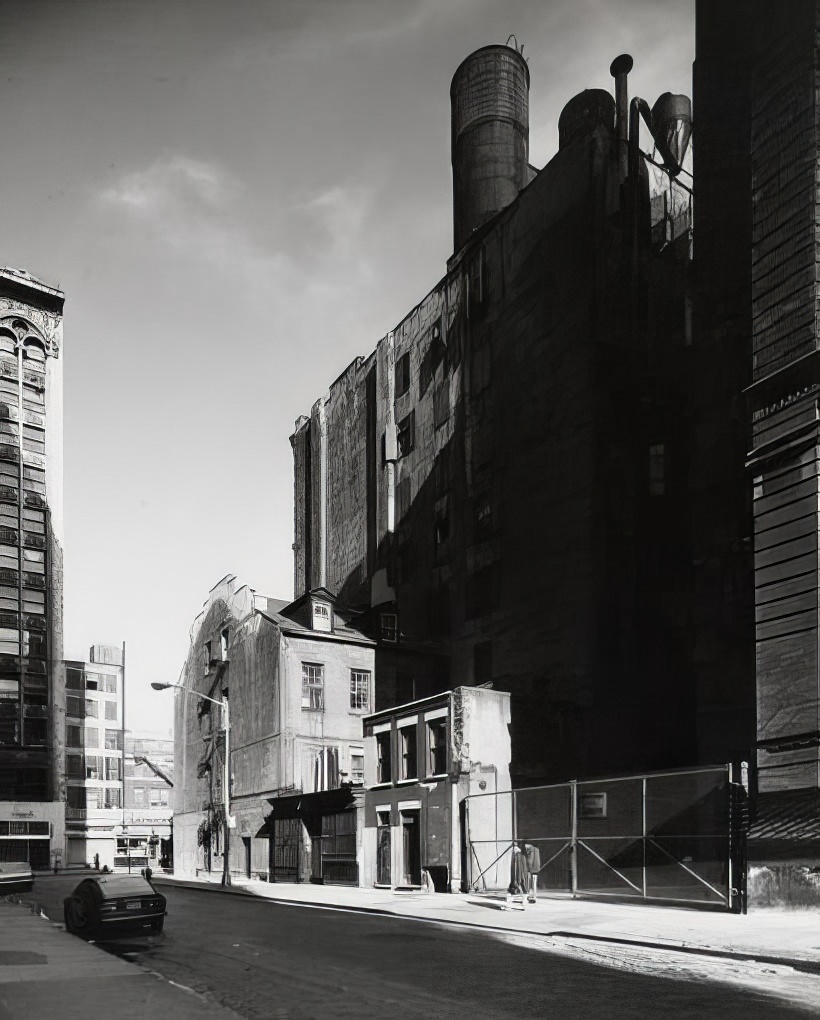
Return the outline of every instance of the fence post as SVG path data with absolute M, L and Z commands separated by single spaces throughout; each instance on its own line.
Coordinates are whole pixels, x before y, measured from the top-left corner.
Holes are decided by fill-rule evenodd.
M 647 898 L 647 877 L 646 873 L 647 869 L 647 777 L 643 775 L 642 780 L 642 891 L 643 899 Z
M 574 898 L 577 894 L 578 882 L 577 857 L 578 825 L 578 810 L 577 781 L 573 779 L 570 783 L 571 807 L 571 836 L 570 859 L 570 871 L 571 891 Z

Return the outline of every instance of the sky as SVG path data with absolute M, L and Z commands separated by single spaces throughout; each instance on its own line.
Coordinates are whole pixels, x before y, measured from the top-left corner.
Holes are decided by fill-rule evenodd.
M 557 150 L 557 118 L 566 101 L 585 88 L 613 88 L 608 65 L 621 52 L 634 56 L 629 91 L 652 102 L 664 91 L 691 93 L 695 0 L 0 0 L 0 211 L 0 264 L 24 269 L 65 292 L 64 343 L 65 657 L 84 659 L 95 642 L 127 645 L 127 727 L 168 732 L 173 696 L 150 690 L 151 681 L 177 682 L 189 648 L 191 626 L 212 587 L 229 572 L 265 596 L 293 597 L 293 475 L 290 439 L 294 425 L 356 356 L 365 356 L 443 276 L 452 247 L 449 86 L 456 67 L 472 50 L 516 37 L 530 68 L 530 162 L 541 168 Z

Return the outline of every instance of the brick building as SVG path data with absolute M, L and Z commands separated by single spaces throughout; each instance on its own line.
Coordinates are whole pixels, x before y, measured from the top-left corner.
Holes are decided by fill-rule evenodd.
M 323 584 L 378 638 L 376 709 L 487 681 L 511 694 L 513 782 L 692 763 L 698 758 L 699 720 L 693 648 L 691 526 L 687 487 L 692 445 L 688 411 L 693 383 L 688 193 L 667 180 L 663 193 L 651 203 L 645 163 L 628 161 L 626 82 L 618 103 L 606 90 L 587 90 L 568 102 L 559 121 L 559 152 L 541 171 L 527 162 L 529 68 L 515 48 L 494 45 L 475 52 L 457 70 L 451 87 L 455 249 L 444 276 L 368 355 L 355 360 L 297 424 L 292 440 L 295 468 L 295 588 L 297 595 Z M 724 730 L 713 751 L 722 758 L 747 753 L 753 727 L 749 715 Z
M 701 333 L 712 363 L 719 367 L 723 403 L 733 407 L 732 431 L 723 431 L 723 448 L 714 466 L 722 474 L 724 487 L 735 486 L 735 521 L 725 515 L 711 533 L 729 543 L 742 540 L 734 555 L 737 616 L 753 634 L 736 665 L 724 674 L 731 685 L 757 691 L 757 793 L 751 855 L 760 858 L 817 856 L 820 851 L 820 667 L 818 657 L 818 456 L 820 452 L 817 302 L 818 210 L 816 171 L 820 141 L 818 95 L 820 10 L 815 0 L 776 5 L 725 0 L 719 4 L 698 2 L 695 94 L 699 144 L 696 149 L 698 269 Z M 712 550 L 729 584 L 730 550 Z M 745 442 L 747 478 L 738 484 L 740 437 Z

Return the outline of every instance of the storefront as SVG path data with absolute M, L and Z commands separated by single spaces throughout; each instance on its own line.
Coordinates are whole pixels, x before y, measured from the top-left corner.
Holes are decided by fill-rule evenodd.
M 363 792 L 347 785 L 338 789 L 309 794 L 297 794 L 268 800 L 273 809 L 266 822 L 265 831 L 270 841 L 270 880 L 276 882 L 312 882 L 321 884 L 358 885 L 359 874 L 357 850 L 357 834 L 360 828 L 359 816 L 363 808 Z

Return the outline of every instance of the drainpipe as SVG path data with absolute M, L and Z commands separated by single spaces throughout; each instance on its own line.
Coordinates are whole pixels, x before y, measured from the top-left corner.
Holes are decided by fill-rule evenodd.
M 387 335 L 386 342 L 387 392 L 387 406 L 385 418 L 385 453 L 386 517 L 386 531 L 392 534 L 395 530 L 395 477 L 397 453 L 397 446 L 395 415 L 395 351 L 394 334 L 391 330 Z

